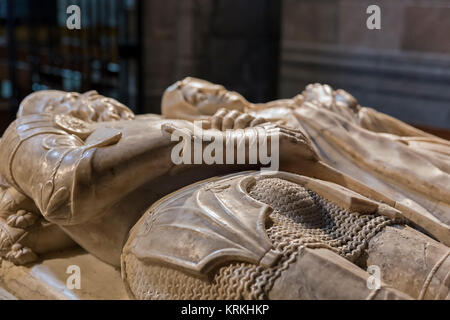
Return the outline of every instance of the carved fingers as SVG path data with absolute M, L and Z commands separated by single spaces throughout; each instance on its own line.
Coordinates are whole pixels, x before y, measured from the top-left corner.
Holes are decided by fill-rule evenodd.
M 300 130 L 287 127 L 274 123 L 265 123 L 263 124 L 257 125 L 265 129 L 268 134 L 280 133 L 279 134 L 279 136 L 292 142 L 299 143 L 305 143 L 309 144 L 309 140 L 308 139 Z
M 228 111 L 229 110 L 223 109 L 219 109 L 216 113 L 216 114 L 212 116 L 211 121 L 211 128 L 219 130 L 222 130 L 222 125 L 224 116 L 225 116 Z
M 255 117 L 247 113 L 244 113 L 237 110 L 229 110 L 224 108 L 220 108 L 210 119 L 205 121 L 203 128 L 207 128 L 216 129 L 222 131 L 233 129 L 242 129 L 255 126 L 264 123 L 268 121 L 263 118 Z
M 223 117 L 222 126 L 222 130 L 233 129 L 236 120 L 241 114 L 240 112 L 236 110 L 233 110 L 231 111 Z
M 211 120 L 212 129 L 205 129 L 196 123 L 167 123 L 162 125 L 163 134 L 168 135 L 172 141 L 184 142 L 183 155 L 184 163 L 189 163 L 193 152 L 203 152 L 197 143 L 201 142 L 207 153 L 214 149 L 214 161 L 221 157 L 227 160 L 220 163 L 234 161 L 228 164 L 237 164 L 237 157 L 239 153 L 239 163 L 243 164 L 243 156 L 247 160 L 252 159 L 252 164 L 256 164 L 254 157 L 261 157 L 261 154 L 269 156 L 269 149 L 272 156 L 280 159 L 293 159 L 297 162 L 303 160 L 315 160 L 319 158 L 308 139 L 302 131 L 274 123 L 265 122 L 264 119 L 256 118 L 244 113 L 222 109 Z M 195 158 L 198 163 L 205 154 L 200 154 Z M 177 144 L 176 148 L 183 147 Z M 222 150 L 216 151 L 216 147 Z
M 275 123 L 265 123 L 260 125 L 266 131 L 269 136 L 278 135 L 280 148 L 280 158 L 293 158 L 300 161 L 299 156 L 303 159 L 314 160 L 318 160 L 319 158 L 312 146 L 309 140 L 302 131 L 288 127 L 283 126 Z

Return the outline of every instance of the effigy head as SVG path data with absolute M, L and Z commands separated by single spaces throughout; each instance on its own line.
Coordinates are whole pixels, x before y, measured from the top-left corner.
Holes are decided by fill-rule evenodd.
M 237 92 L 229 91 L 224 87 L 207 81 L 191 77 L 187 77 L 181 81 L 176 82 L 165 91 L 162 101 L 162 114 L 168 117 L 180 117 L 180 112 L 189 116 L 209 116 L 214 114 L 220 108 L 224 108 L 232 110 L 244 111 L 249 106 L 249 102 Z
M 97 122 L 121 120 L 129 120 L 134 118 L 134 113 L 127 107 L 115 99 L 103 96 L 94 90 L 82 94 L 74 92 L 67 92 L 55 90 L 43 90 L 29 95 L 24 99 L 20 105 L 17 115 L 18 118 L 28 115 L 33 114 L 49 113 L 54 114 L 67 114 L 87 122 Z

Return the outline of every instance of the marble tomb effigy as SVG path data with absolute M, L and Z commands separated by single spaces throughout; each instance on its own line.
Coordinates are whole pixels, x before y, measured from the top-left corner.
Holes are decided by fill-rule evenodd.
M 369 108 L 363 107 L 348 92 L 317 84 L 310 85 L 297 97 L 254 105 L 237 93 L 200 79 L 187 78 L 167 88 L 162 101 L 162 115 L 136 115 L 123 104 L 92 91 L 82 94 L 57 91 L 42 91 L 31 94 L 22 101 L 16 119 L 5 132 L 0 141 L 0 286 L 17 298 L 186 299 L 449 299 L 450 277 L 450 143 Z M 183 156 L 200 145 L 206 151 L 213 141 L 231 141 L 233 148 L 214 153 L 215 160 L 236 159 L 238 146 L 245 148 L 244 161 L 210 163 L 204 159 L 174 164 L 175 132 L 187 137 L 189 149 L 181 149 Z M 84 270 L 93 265 L 101 274 L 95 277 L 86 272 L 83 291 L 71 290 L 46 280 L 49 273 L 63 281 L 67 265 L 78 265 Z M 251 149 L 262 133 L 270 146 L 279 145 L 279 170 L 272 172 L 259 170 L 266 165 L 259 152 L 253 159 Z M 369 268 L 377 267 L 381 277 L 379 285 L 371 286 Z

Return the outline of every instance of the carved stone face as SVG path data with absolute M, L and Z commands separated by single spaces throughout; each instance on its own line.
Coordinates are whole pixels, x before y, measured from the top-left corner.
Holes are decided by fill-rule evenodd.
M 83 94 L 72 92 L 68 93 L 61 91 L 51 90 L 34 93 L 25 98 L 21 104 L 17 116 L 19 117 L 31 114 L 47 113 L 60 114 L 68 114 L 79 119 L 89 122 L 98 122 L 120 120 L 126 120 L 133 119 L 134 115 L 132 111 L 124 105 L 114 99 L 102 96 L 95 91 L 89 91 Z
M 220 108 L 224 108 L 234 110 L 244 111 L 245 107 L 250 104 L 238 93 L 226 90 L 223 86 L 214 84 L 204 80 L 189 77 L 177 83 L 178 89 L 180 89 L 186 102 L 198 109 L 201 114 L 208 115 L 212 115 Z

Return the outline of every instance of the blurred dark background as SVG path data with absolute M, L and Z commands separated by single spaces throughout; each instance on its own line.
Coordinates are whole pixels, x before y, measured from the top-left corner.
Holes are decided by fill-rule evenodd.
M 428 131 L 449 138 L 450 118 L 450 0 L 393 0 L 375 1 L 353 0 L 72 0 L 0 0 L 0 134 L 14 117 L 21 100 L 30 92 L 46 89 L 56 89 L 81 92 L 94 89 L 104 95 L 114 97 L 127 105 L 137 113 L 160 113 L 160 97 L 167 86 L 189 75 L 206 79 L 242 93 L 249 101 L 258 102 L 291 97 L 301 92 L 307 83 L 320 82 L 348 90 L 364 105 L 370 106 Z M 366 8 L 374 3 L 381 7 L 381 30 L 368 30 L 366 26 Z M 67 6 L 77 4 L 81 9 L 81 30 L 69 30 L 66 26 Z

